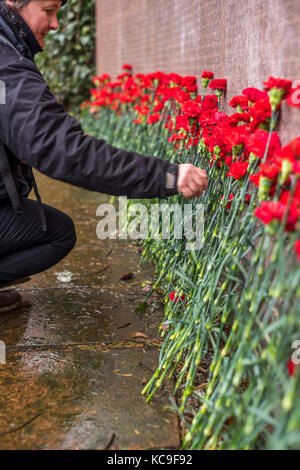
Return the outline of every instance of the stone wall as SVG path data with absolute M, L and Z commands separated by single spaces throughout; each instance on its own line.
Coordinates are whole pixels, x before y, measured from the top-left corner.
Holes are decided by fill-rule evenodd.
M 134 72 L 146 73 L 158 70 L 200 77 L 203 70 L 212 70 L 215 74 L 215 78 L 227 78 L 228 84 L 227 101 L 248 86 L 262 87 L 262 82 L 271 75 L 300 81 L 300 0 L 116 0 L 97 0 L 97 70 L 99 74 L 105 72 L 115 77 L 120 71 L 123 63 L 133 64 Z M 300 134 L 300 111 L 296 109 L 287 109 L 284 105 L 281 135 L 284 143 L 289 139 Z

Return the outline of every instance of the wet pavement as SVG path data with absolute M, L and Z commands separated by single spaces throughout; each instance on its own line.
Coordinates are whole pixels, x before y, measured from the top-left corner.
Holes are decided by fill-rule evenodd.
M 0 340 L 6 344 L 6 364 L 0 366 L 0 449 L 163 449 L 180 448 L 177 416 L 170 407 L 173 383 L 166 381 L 160 393 L 148 405 L 140 392 L 157 365 L 160 341 L 157 331 L 162 318 L 161 306 L 158 298 L 152 298 L 147 312 L 138 314 L 135 310 L 145 297 L 145 283 L 153 281 L 153 267 L 149 264 L 139 266 L 141 248 L 127 240 L 99 240 L 96 235 L 96 210 L 99 204 L 109 201 L 109 197 L 70 186 L 38 175 L 38 184 L 43 201 L 64 211 L 74 219 L 77 235 L 77 246 L 62 262 L 49 270 L 36 276 L 18 288 L 25 301 L 32 304 L 22 311 L 0 315 Z M 126 280 L 119 279 L 129 271 L 133 276 Z

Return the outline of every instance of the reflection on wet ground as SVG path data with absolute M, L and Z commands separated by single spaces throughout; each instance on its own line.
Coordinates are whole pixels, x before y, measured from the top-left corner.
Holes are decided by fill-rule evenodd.
M 76 247 L 65 260 L 51 269 L 34 277 L 27 283 L 19 287 L 21 294 L 32 304 L 25 311 L 0 315 L 0 339 L 6 343 L 6 364 L 0 366 L 0 449 L 123 449 L 178 448 L 179 440 L 176 414 L 168 409 L 173 384 L 166 382 L 160 394 L 156 396 L 149 406 L 140 392 L 157 366 L 160 340 L 156 332 L 162 316 L 158 301 L 152 301 L 150 311 L 141 314 L 134 311 L 146 295 L 140 283 L 153 280 L 152 265 L 139 266 L 140 255 L 138 246 L 127 241 L 109 240 L 101 241 L 96 238 L 96 208 L 100 203 L 109 201 L 109 197 L 72 187 L 39 175 L 38 179 L 42 200 L 69 214 L 74 220 L 78 239 Z M 130 279 L 122 281 L 119 277 L 128 272 L 134 273 Z

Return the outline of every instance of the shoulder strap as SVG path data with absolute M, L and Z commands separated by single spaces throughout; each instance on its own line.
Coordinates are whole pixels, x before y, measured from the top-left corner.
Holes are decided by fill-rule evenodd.
M 7 155 L 3 142 L 0 139 L 0 170 L 6 190 L 11 201 L 13 207 L 17 215 L 23 213 L 21 201 L 16 188 L 15 182 L 13 178 Z

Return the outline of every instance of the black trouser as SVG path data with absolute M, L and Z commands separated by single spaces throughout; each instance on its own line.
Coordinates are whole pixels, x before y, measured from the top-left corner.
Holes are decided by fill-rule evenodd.
M 37 202 L 33 200 L 22 198 L 23 208 L 23 214 L 16 216 L 9 200 L 0 201 L 0 286 L 26 276 L 39 273 L 55 265 L 61 260 L 71 251 L 75 244 L 76 240 L 76 235 L 73 222 L 70 217 L 58 210 L 45 204 L 42 204 L 45 212 L 47 227 L 47 231 L 43 233 Z

